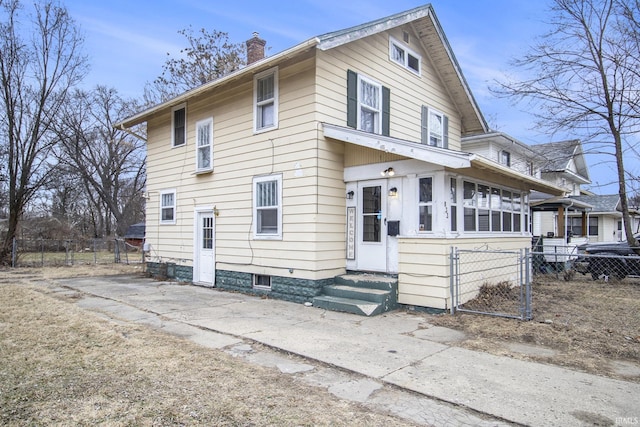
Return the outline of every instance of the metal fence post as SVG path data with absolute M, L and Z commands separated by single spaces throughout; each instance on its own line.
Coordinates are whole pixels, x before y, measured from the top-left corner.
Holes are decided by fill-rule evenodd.
M 530 249 L 525 247 L 525 299 L 526 311 L 525 309 L 526 320 L 532 320 L 532 300 L 531 277 L 531 264 Z
M 450 285 L 451 303 L 450 314 L 455 314 L 457 306 L 459 287 L 459 271 L 458 254 L 457 247 L 451 247 L 450 258 Z

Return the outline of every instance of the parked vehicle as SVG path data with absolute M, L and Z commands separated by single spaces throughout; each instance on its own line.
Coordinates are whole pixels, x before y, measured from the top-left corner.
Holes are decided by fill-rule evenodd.
M 602 243 L 588 244 L 580 246 L 579 251 L 582 255 L 576 262 L 576 270 L 584 274 L 591 274 L 594 280 L 604 277 L 607 280 L 613 278 L 621 280 L 630 275 L 636 276 L 640 276 L 640 248 L 634 248 L 629 245 L 627 241 L 622 242 Z M 640 239 L 640 233 L 635 235 L 636 240 Z

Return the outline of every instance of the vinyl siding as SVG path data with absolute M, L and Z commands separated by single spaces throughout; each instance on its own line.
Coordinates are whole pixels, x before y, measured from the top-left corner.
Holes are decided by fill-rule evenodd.
M 391 90 L 391 111 L 390 136 L 419 143 L 421 138 L 421 107 L 425 105 L 440 111 L 449 117 L 449 148 L 460 151 L 461 124 L 459 115 L 427 54 L 420 46 L 410 45 L 411 49 L 422 56 L 421 76 L 415 75 L 389 59 L 389 33 L 379 33 L 328 51 L 318 51 L 317 73 L 319 120 L 346 127 L 346 98 L 347 70 L 350 69 L 377 81 Z M 398 160 L 403 157 L 347 144 L 345 148 L 345 166 L 353 166 Z M 417 40 L 410 27 L 406 26 L 392 31 L 392 36 L 402 41 L 402 30 L 412 32 L 411 40 Z
M 344 272 L 344 184 L 342 180 L 342 144 L 318 140 L 319 133 L 315 118 L 314 57 L 309 54 L 304 61 L 281 65 L 279 69 L 279 104 L 278 129 L 253 134 L 253 80 L 239 81 L 227 89 L 190 100 L 187 105 L 187 144 L 183 147 L 170 149 L 170 113 L 159 115 L 149 121 L 148 166 L 149 198 L 147 209 L 147 235 L 152 247 L 152 254 L 164 260 L 192 266 L 194 214 L 195 207 L 216 207 L 220 214 L 215 219 L 217 268 L 263 274 L 292 276 L 308 279 L 324 278 Z M 254 240 L 253 235 L 252 186 L 253 176 L 282 173 L 283 214 L 282 240 Z M 195 175 L 195 122 L 213 116 L 213 173 Z M 176 225 L 159 225 L 159 191 L 177 189 Z
M 452 246 L 461 249 L 472 249 L 485 246 L 490 250 L 512 251 L 530 247 L 531 243 L 530 237 L 513 237 L 444 239 L 422 238 L 399 238 L 399 290 L 398 302 L 402 304 L 447 309 L 451 308 L 450 281 L 450 255 Z M 506 265 L 500 264 L 495 266 L 490 277 L 483 278 L 478 276 L 475 283 L 466 283 L 465 286 L 477 288 L 488 280 L 494 283 L 504 280 L 513 280 L 514 266 L 507 263 Z M 472 292 L 462 296 L 468 300 L 476 295 Z

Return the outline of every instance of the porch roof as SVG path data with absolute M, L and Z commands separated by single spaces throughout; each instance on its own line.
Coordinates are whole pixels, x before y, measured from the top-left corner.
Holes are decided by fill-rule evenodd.
M 323 130 L 325 137 L 406 157 L 456 170 L 461 173 L 465 173 L 465 169 L 474 171 L 489 172 L 498 179 L 514 181 L 524 185 L 529 189 L 555 195 L 564 195 L 565 190 L 550 183 L 508 168 L 476 154 L 424 145 L 409 141 L 371 133 L 323 122 Z
M 557 196 L 530 202 L 530 206 L 533 211 L 546 211 L 544 210 L 556 211 L 560 206 L 570 210 L 583 211 L 589 211 L 593 210 L 593 205 L 569 197 L 561 196 Z

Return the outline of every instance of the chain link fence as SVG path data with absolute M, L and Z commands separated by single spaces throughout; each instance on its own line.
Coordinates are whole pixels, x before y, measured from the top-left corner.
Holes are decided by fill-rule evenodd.
M 619 281 L 629 277 L 640 277 L 640 256 L 636 255 L 595 254 L 590 254 L 582 253 L 570 264 L 571 271 L 589 276 L 594 280 L 601 280 L 606 282 L 613 281 Z
M 479 249 L 475 250 L 464 250 L 453 247 L 451 251 L 451 293 L 453 298 L 452 311 L 468 312 L 527 320 L 532 319 L 531 294 L 531 257 L 529 249 L 518 251 L 506 251 Z
M 640 276 L 640 256 L 629 250 L 614 249 L 608 252 L 594 253 L 585 252 L 580 246 L 570 245 L 563 245 L 543 246 L 534 244 L 532 261 L 534 275 L 555 275 L 558 279 L 562 278 L 566 281 L 572 280 L 578 274 L 589 276 L 594 280 L 611 281 Z M 605 244 L 609 247 L 615 247 L 616 244 Z M 614 253 L 614 250 L 624 253 L 620 254 Z
M 14 239 L 12 250 L 12 267 L 19 267 L 69 266 L 80 264 L 143 263 L 143 254 L 141 248 L 129 244 L 122 239 L 68 239 L 64 240 L 38 239 Z

